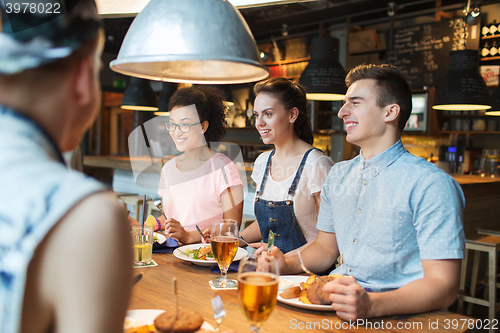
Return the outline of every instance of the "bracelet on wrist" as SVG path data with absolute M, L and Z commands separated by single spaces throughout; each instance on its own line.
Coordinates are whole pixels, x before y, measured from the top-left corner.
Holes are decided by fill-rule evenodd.
M 155 231 L 160 230 L 161 230 L 161 223 L 158 218 L 156 218 L 156 222 L 157 222 L 155 227 Z

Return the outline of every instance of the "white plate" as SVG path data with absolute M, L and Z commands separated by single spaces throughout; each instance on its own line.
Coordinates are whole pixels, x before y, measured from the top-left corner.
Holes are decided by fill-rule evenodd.
M 310 310 L 327 311 L 334 311 L 330 305 L 326 305 L 306 304 L 300 301 L 299 298 L 285 299 L 278 295 L 276 299 L 280 302 L 293 306 L 301 308 Z M 289 287 L 299 286 L 301 282 L 306 282 L 308 276 L 288 275 L 290 276 L 279 276 L 281 278 L 292 281 L 292 285 Z
M 134 324 L 128 328 L 135 327 L 146 325 L 153 325 L 156 318 L 165 311 L 164 310 L 146 309 L 140 309 L 138 310 L 131 310 L 127 311 L 126 320 Z M 208 331 L 215 332 L 215 330 L 212 325 L 211 325 L 205 321 L 202 325 L 200 329 L 203 329 Z
M 173 251 L 174 256 L 180 259 L 188 261 L 200 266 L 211 266 L 218 263 L 214 260 L 206 260 L 194 259 L 181 253 L 188 249 L 193 250 L 209 244 L 204 244 L 198 243 L 200 244 L 192 244 L 183 246 L 176 249 Z M 247 256 L 248 256 L 248 252 L 242 248 L 238 248 L 238 250 L 233 261 L 238 261 Z
M 156 241 L 160 244 L 162 244 L 166 241 L 166 237 L 163 234 L 157 233 L 155 231 L 154 236 L 158 238 L 158 241 Z

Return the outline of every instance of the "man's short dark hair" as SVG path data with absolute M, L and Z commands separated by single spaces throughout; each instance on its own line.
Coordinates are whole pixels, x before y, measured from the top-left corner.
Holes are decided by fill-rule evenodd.
M 403 131 L 411 113 L 412 107 L 412 94 L 411 89 L 408 83 L 400 73 L 395 66 L 385 64 L 383 65 L 364 64 L 356 67 L 347 74 L 345 81 L 347 87 L 348 87 L 358 80 L 367 79 L 374 79 L 378 88 L 377 106 L 384 107 L 394 103 L 400 105 L 400 114 L 398 120 L 398 127 L 400 131 Z

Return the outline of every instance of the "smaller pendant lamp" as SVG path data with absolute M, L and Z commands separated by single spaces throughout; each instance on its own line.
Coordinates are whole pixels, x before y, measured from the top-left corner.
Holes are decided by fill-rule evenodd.
M 125 91 L 123 96 L 121 108 L 123 109 L 139 111 L 158 111 L 156 96 L 148 80 L 132 77 L 131 76 L 129 85 Z
M 162 93 L 160 96 L 158 103 L 158 112 L 153 113 L 156 115 L 165 116 L 169 116 L 170 114 L 168 108 L 169 101 L 171 97 L 175 92 L 177 90 L 178 84 L 176 83 L 167 82 L 163 82 L 162 85 Z
M 339 56 L 339 40 L 331 37 L 316 37 L 311 42 L 310 61 L 300 76 L 299 83 L 305 87 L 307 91 L 307 99 L 312 100 L 326 101 L 341 100 L 345 98 L 346 89 L 345 82 L 345 71 L 338 60 Z
M 448 72 L 444 80 L 438 87 L 433 108 L 437 110 L 481 110 L 490 109 L 489 93 L 486 84 L 480 75 L 478 67 L 479 63 L 479 52 L 476 50 L 460 50 L 451 52 L 449 58 Z
M 492 92 L 491 99 L 491 109 L 485 112 L 486 115 L 500 116 L 500 83 L 499 86 Z

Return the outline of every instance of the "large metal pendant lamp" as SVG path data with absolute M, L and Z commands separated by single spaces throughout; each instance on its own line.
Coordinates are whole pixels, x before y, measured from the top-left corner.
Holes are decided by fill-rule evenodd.
M 239 11 L 226 0 L 152 0 L 137 16 L 132 23 L 125 37 L 116 60 L 112 61 L 110 65 L 112 70 L 128 75 L 155 80 L 160 80 L 179 83 L 186 82 L 208 84 L 232 84 L 250 82 L 265 79 L 269 74 L 268 69 L 261 63 L 257 46 L 249 28 Z
M 123 109 L 139 111 L 158 111 L 156 96 L 148 80 L 132 77 L 131 76 L 129 85 L 125 91 L 123 96 L 121 108 Z
M 499 86 L 492 92 L 491 99 L 491 109 L 487 110 L 485 114 L 487 115 L 500 116 L 500 83 Z
M 449 58 L 448 72 L 444 80 L 438 87 L 433 108 L 437 110 L 481 110 L 490 109 L 489 94 L 486 84 L 482 77 L 480 76 L 478 68 L 479 64 L 479 52 L 476 50 L 460 50 L 451 52 Z
M 307 99 L 312 100 L 326 101 L 341 100 L 345 98 L 346 89 L 345 82 L 345 71 L 338 60 L 339 56 L 339 40 L 331 37 L 316 37 L 311 42 L 310 61 L 300 76 L 299 83 L 305 87 L 307 91 Z

